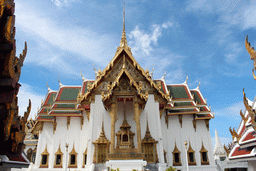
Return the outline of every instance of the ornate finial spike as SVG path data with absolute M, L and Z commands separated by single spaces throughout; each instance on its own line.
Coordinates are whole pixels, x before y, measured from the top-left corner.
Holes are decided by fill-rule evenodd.
M 188 74 L 184 83 L 185 84 L 187 84 L 188 76 Z
M 125 28 L 125 3 L 123 3 L 123 24 L 122 37 L 120 43 L 120 45 L 117 50 L 119 50 L 121 48 L 125 48 L 130 51 L 131 51 L 130 48 L 129 46 L 128 48 L 127 42 Z
M 48 91 L 51 91 L 50 87 L 48 85 L 48 80 L 47 83 Z
M 123 2 L 123 32 L 125 32 L 125 2 Z
M 161 79 L 164 80 L 165 80 L 166 70 L 164 70 L 165 72 Z
M 153 68 L 150 74 L 150 75 L 152 78 L 153 80 L 153 76 L 154 66 L 153 64 Z
M 199 83 L 197 87 L 198 90 L 200 85 L 201 85 L 200 80 Z
M 64 85 L 60 82 L 59 77 L 58 76 L 59 87 L 60 85 L 60 87 Z
M 86 79 L 82 74 L 82 69 L 80 73 L 83 81 L 86 81 Z

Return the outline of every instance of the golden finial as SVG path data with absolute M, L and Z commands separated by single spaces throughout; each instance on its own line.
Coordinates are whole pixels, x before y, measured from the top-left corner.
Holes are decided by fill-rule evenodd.
M 200 90 L 199 89 L 200 84 L 201 86 L 200 80 L 199 83 L 196 89 Z
M 153 68 L 150 74 L 150 75 L 153 79 L 153 77 L 154 66 L 153 64 Z
M 82 71 L 82 69 L 80 73 L 83 81 L 84 81 L 88 80 L 83 76 Z
M 123 24 L 122 37 L 120 43 L 120 45 L 118 49 L 118 51 L 120 47 L 123 48 L 127 48 L 130 52 L 130 47 L 128 47 L 127 42 L 125 28 L 125 2 L 123 2 Z
M 188 74 L 185 81 L 183 84 L 187 84 L 188 76 Z
M 167 70 L 164 70 L 165 72 L 161 79 L 164 80 L 165 79 L 166 71 Z
M 123 32 L 125 32 L 125 2 L 123 2 Z
M 48 89 L 48 91 L 52 91 L 51 90 L 48 84 L 48 80 L 47 83 L 46 82 Z
M 59 86 L 62 87 L 64 85 L 60 82 L 59 78 L 58 76 L 58 78 Z

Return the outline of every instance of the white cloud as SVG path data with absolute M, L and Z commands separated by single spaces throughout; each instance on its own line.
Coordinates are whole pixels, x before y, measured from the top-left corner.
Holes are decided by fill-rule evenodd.
M 150 33 L 146 33 L 146 31 L 140 29 L 139 26 L 136 26 L 135 29 L 128 34 L 129 38 L 132 39 L 129 43 L 134 54 L 139 51 L 143 51 L 146 55 L 150 55 L 150 54 L 153 50 L 153 46 L 156 46 L 159 38 L 161 36 L 163 29 L 166 29 L 173 26 L 173 24 L 169 22 L 165 22 L 167 23 L 163 23 L 162 25 L 154 24 L 151 29 L 153 31 Z
M 167 22 L 162 24 L 162 28 L 165 28 L 166 29 L 170 27 L 173 27 L 173 23 Z
M 230 27 L 237 26 L 241 29 L 243 29 L 256 28 L 256 2 L 254 1 L 232 0 L 214 0 L 216 1 L 208 0 L 198 0 L 196 1 L 190 0 L 186 9 L 188 11 L 196 12 L 200 12 L 206 14 L 214 14 L 219 16 L 217 22 L 225 24 L 229 26 Z
M 232 117 L 233 119 L 240 120 L 241 120 L 240 113 L 241 108 L 243 111 L 244 107 L 243 101 L 239 101 L 237 102 L 236 102 L 232 104 L 227 107 L 223 108 L 220 108 L 218 106 L 215 106 L 215 108 L 219 108 L 219 109 L 214 112 L 216 116 L 217 115 L 221 116 Z
M 37 107 L 41 106 L 41 100 L 44 99 L 45 96 L 42 95 L 37 92 L 29 85 L 24 83 L 20 83 L 21 85 L 20 89 L 19 90 L 18 97 L 19 115 L 22 116 L 23 116 L 25 111 L 27 111 L 27 108 L 29 103 L 29 99 L 31 99 L 31 108 L 30 117 L 34 118 L 34 117 L 37 112 Z
M 72 3 L 76 2 L 78 0 L 51 0 L 55 5 L 59 7 L 63 6 L 67 6 L 71 4 Z
M 75 25 L 70 25 L 61 23 L 45 17 L 41 15 L 34 9 L 32 7 L 26 6 L 20 3 L 16 3 L 16 27 L 18 27 L 28 34 L 33 34 L 36 42 L 41 40 L 36 37 L 38 37 L 50 44 L 52 46 L 58 47 L 61 50 L 67 51 L 75 54 L 83 60 L 89 59 L 96 62 L 106 63 L 107 58 L 108 56 L 112 57 L 113 53 L 108 49 L 115 49 L 113 45 L 113 38 L 108 35 L 100 35 L 94 31 L 87 28 L 80 27 Z M 102 58 L 102 56 L 106 56 L 106 58 Z M 44 58 L 40 59 L 44 61 Z
M 243 46 L 238 43 L 231 43 L 227 45 L 227 50 L 228 48 L 229 53 L 225 55 L 225 61 L 230 64 L 237 64 L 237 59 L 240 54 L 241 50 L 242 52 L 242 48 Z
M 61 6 L 61 4 L 60 0 L 50 0 L 57 6 Z
M 250 5 L 244 12 L 243 14 L 244 18 L 244 22 L 243 29 L 256 28 L 256 5 Z

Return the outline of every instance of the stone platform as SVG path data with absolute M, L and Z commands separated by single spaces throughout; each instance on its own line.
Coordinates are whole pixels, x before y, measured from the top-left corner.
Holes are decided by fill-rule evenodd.
M 110 160 L 106 162 L 106 166 L 110 168 L 111 169 L 115 169 L 115 171 L 118 167 L 120 171 L 130 171 L 134 169 L 139 170 L 137 171 L 142 171 L 144 166 L 148 165 L 147 164 L 147 162 L 142 160 Z

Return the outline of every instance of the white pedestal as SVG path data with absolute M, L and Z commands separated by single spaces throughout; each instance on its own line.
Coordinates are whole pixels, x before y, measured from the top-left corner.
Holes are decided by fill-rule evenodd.
M 106 166 L 110 168 L 111 169 L 115 169 L 115 171 L 118 167 L 120 171 L 130 171 L 134 169 L 139 170 L 137 171 L 141 171 L 143 170 L 143 166 L 146 166 L 147 164 L 147 162 L 142 160 L 110 160 L 106 162 Z

